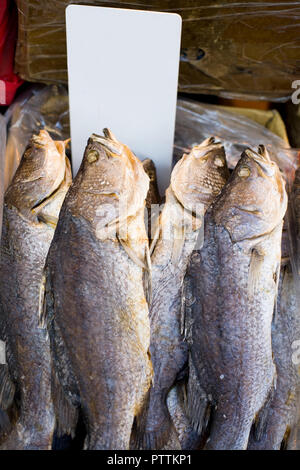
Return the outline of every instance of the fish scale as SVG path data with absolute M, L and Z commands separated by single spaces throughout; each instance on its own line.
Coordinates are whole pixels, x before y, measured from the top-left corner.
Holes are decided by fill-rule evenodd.
M 218 450 L 246 449 L 252 424 L 257 414 L 269 397 L 275 384 L 275 368 L 272 357 L 271 326 L 277 290 L 275 275 L 278 269 L 281 252 L 282 219 L 286 209 L 286 193 L 278 168 L 270 160 L 264 149 L 259 154 L 249 151 L 244 153 L 226 185 L 205 216 L 204 246 L 193 257 L 187 273 L 191 290 L 195 301 L 187 314 L 191 317 L 188 322 L 189 328 L 190 360 L 196 372 L 189 377 L 187 400 L 198 410 L 199 417 L 193 416 L 194 424 L 204 435 L 206 423 L 202 422 L 206 407 L 211 406 L 210 431 L 205 448 Z M 274 199 L 265 202 L 260 192 L 274 185 Z M 199 386 L 206 392 L 200 401 L 197 397 Z M 271 212 L 265 204 L 273 206 Z M 189 408 L 190 416 L 193 410 Z
M 180 416 L 183 417 L 181 400 L 178 394 L 173 394 L 172 403 L 172 414 L 177 418 L 174 426 L 166 402 L 169 391 L 175 384 L 177 378 L 184 370 L 188 357 L 187 343 L 183 341 L 181 330 L 181 312 L 183 280 L 189 260 L 197 241 L 205 210 L 212 201 L 218 188 L 223 185 L 229 176 L 223 147 L 212 137 L 192 149 L 190 153 L 184 155 L 174 168 L 171 177 L 171 184 L 166 193 L 166 201 L 159 220 L 159 236 L 152 244 L 153 252 L 151 257 L 152 267 L 152 300 L 150 306 L 151 341 L 150 349 L 154 370 L 154 380 L 139 428 L 135 430 L 136 436 L 135 444 L 138 448 L 161 449 L 181 449 L 181 443 L 195 442 L 195 435 L 190 438 L 182 431 L 186 423 L 180 423 Z M 220 166 L 216 166 L 217 159 Z M 178 433 L 181 438 L 179 442 Z
M 51 363 L 49 338 L 46 330 L 39 327 L 40 306 L 39 299 L 43 276 L 43 269 L 50 244 L 54 234 L 54 226 L 45 222 L 50 215 L 56 221 L 62 200 L 68 189 L 70 182 L 70 168 L 65 156 L 63 142 L 60 153 L 46 131 L 41 131 L 38 138 L 32 140 L 29 148 L 5 196 L 1 245 L 0 266 L 0 338 L 6 342 L 7 365 L 0 365 L 0 395 L 11 395 L 3 403 L 0 398 L 0 409 L 12 417 L 9 429 L 1 429 L 2 424 L 0 419 L 1 442 L 0 446 L 1 450 L 42 450 L 51 449 L 53 433 L 55 428 L 55 417 L 51 391 Z M 32 169 L 38 169 L 41 177 L 33 186 L 27 178 L 32 163 Z M 51 205 L 44 222 L 40 222 L 38 217 L 44 212 L 45 203 Z M 45 201 L 33 214 L 32 209 L 41 198 Z M 54 180 L 58 186 L 57 191 L 52 195 Z M 57 174 L 61 174 L 61 180 L 57 179 Z
M 300 446 L 299 435 L 299 416 L 300 376 L 299 365 L 297 361 L 293 360 L 293 356 L 296 350 L 293 346 L 300 338 L 300 317 L 299 298 L 297 294 L 297 281 L 293 273 L 291 263 L 289 237 L 286 219 L 282 239 L 282 255 L 276 314 L 273 320 L 272 329 L 272 347 L 277 373 L 276 389 L 273 396 L 265 405 L 258 416 L 250 437 L 248 449 L 253 450 L 278 450 L 282 447 L 295 450 Z M 297 239 L 299 239 L 299 191 L 300 173 L 299 168 L 296 173 L 292 190 L 290 194 L 290 205 L 294 206 L 295 214 L 293 229 Z
M 138 417 L 150 385 L 152 374 L 151 362 L 149 356 L 150 331 L 148 306 L 145 295 L 150 268 L 147 264 L 148 241 L 144 223 L 144 205 L 149 185 L 149 181 L 139 160 L 106 129 L 104 137 L 93 135 L 88 142 L 81 167 L 64 203 L 58 225 L 46 263 L 45 319 L 48 323 L 55 374 L 66 396 L 74 407 L 80 407 L 84 418 L 87 434 L 85 449 L 128 449 L 134 419 Z M 120 220 L 127 222 L 126 234 L 103 231 L 109 222 L 116 222 L 118 228 Z M 110 191 L 108 195 L 96 194 L 105 173 Z M 111 196 L 112 189 L 117 189 L 122 202 L 129 203 L 123 214 L 116 198 Z M 89 192 L 90 187 L 96 189 L 95 194 Z

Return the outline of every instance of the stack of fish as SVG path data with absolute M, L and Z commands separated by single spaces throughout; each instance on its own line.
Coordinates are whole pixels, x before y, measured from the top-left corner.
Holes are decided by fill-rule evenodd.
M 231 175 L 228 169 L 224 147 L 212 137 L 197 145 L 176 164 L 159 218 L 145 217 L 145 209 L 162 202 L 157 190 L 154 164 L 149 160 L 142 162 L 106 128 L 103 136 L 93 134 L 89 139 L 79 171 L 72 184 L 69 163 L 65 155 L 65 142 L 54 142 L 45 130 L 33 137 L 5 197 L 0 259 L 0 434 L 0 449 L 52 449 L 54 436 L 78 435 L 78 421 L 84 420 L 84 449 L 263 449 L 298 448 L 298 413 L 299 375 L 296 346 L 300 343 L 300 318 L 295 277 L 292 272 L 287 231 L 283 223 L 288 203 L 283 176 L 263 146 L 245 150 Z M 299 199 L 300 173 L 296 173 L 292 196 L 295 208 Z

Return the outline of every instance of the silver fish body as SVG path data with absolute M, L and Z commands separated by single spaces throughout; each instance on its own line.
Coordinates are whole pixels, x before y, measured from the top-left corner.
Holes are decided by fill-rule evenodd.
M 10 426 L 2 430 L 1 450 L 34 450 L 51 449 L 52 437 L 55 427 L 55 418 L 51 392 L 51 367 L 49 338 L 46 330 L 39 327 L 40 306 L 40 298 L 43 287 L 43 273 L 44 265 L 54 232 L 61 204 L 71 182 L 70 166 L 65 156 L 64 142 L 53 142 L 46 131 L 41 131 L 38 136 L 34 136 L 8 189 L 5 196 L 3 227 L 0 260 L 0 338 L 6 349 L 6 364 L 0 364 L 0 407 L 11 419 Z
M 297 450 L 300 445 L 299 434 L 300 380 L 300 360 L 299 356 L 300 344 L 300 310 L 299 295 L 297 287 L 297 279 L 293 272 L 290 257 L 290 244 L 287 224 L 285 224 L 282 239 L 282 251 L 281 266 L 276 313 L 273 320 L 272 329 L 272 347 L 277 376 L 276 385 L 273 395 L 258 415 L 248 446 L 249 450 L 279 450 L 283 448 Z M 300 171 L 297 170 L 293 187 L 290 195 L 292 204 L 296 205 L 296 214 L 299 213 L 299 202 L 298 198 L 300 178 Z M 296 233 L 296 238 L 299 239 L 299 217 L 295 217 L 296 225 L 294 229 Z
M 152 299 L 150 309 L 151 337 L 150 351 L 154 369 L 154 382 L 151 388 L 145 419 L 138 433 L 138 447 L 155 449 L 168 448 L 181 448 L 175 428 L 170 417 L 166 402 L 168 393 L 187 363 L 187 344 L 183 340 L 181 328 L 181 309 L 183 280 L 190 256 L 195 247 L 197 241 L 201 236 L 200 230 L 206 208 L 219 192 L 228 177 L 228 171 L 223 147 L 212 138 L 205 140 L 201 145 L 194 147 L 189 155 L 184 155 L 174 168 L 171 177 L 171 184 L 166 193 L 166 201 L 160 216 L 157 235 L 152 244 L 151 262 L 152 266 Z
M 272 355 L 271 326 L 278 284 L 281 250 L 282 219 L 286 210 L 287 198 L 283 181 L 278 168 L 270 160 L 264 149 L 260 148 L 258 153 L 246 150 L 220 195 L 205 216 L 205 227 L 204 244 L 201 250 L 193 254 L 189 271 L 191 296 L 193 300 L 191 308 L 191 330 L 188 335 L 190 346 L 190 367 L 196 373 L 190 374 L 187 399 L 198 413 L 198 427 L 201 431 L 201 421 L 207 420 L 207 409 L 210 409 L 210 434 L 205 445 L 207 449 L 223 450 L 246 449 L 252 423 L 257 414 L 269 397 L 275 384 L 276 376 Z M 203 396 L 199 390 L 205 391 Z
M 152 370 L 148 352 L 150 340 L 150 329 L 145 289 L 150 268 L 147 263 L 148 240 L 146 235 L 144 221 L 144 204 L 149 185 L 149 181 L 140 162 L 126 146 L 117 141 L 110 131 L 105 130 L 105 137 L 93 135 L 89 140 L 79 172 L 64 203 L 59 222 L 46 264 L 46 318 L 51 339 L 51 344 L 55 373 L 69 403 L 82 410 L 87 432 L 86 449 L 128 449 L 133 421 L 139 412 L 150 385 Z

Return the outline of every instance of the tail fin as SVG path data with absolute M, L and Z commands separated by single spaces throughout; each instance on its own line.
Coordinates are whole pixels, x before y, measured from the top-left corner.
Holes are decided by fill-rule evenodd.
M 15 387 L 12 381 L 6 364 L 1 364 L 0 367 L 0 438 L 7 435 L 11 430 L 12 425 L 9 413 L 11 406 L 12 408 L 15 392 Z
M 54 370 L 52 370 L 52 381 L 51 385 L 52 389 L 52 397 L 53 399 L 56 417 L 56 434 L 58 438 L 68 435 L 74 440 L 75 435 L 75 431 L 78 420 L 78 408 L 74 407 L 69 401 L 66 396 Z
M 201 442 L 201 438 L 198 434 L 193 428 L 188 417 L 186 416 L 185 409 L 186 389 L 186 385 L 183 380 L 178 382 L 173 386 L 168 395 L 167 402 L 169 411 L 173 422 L 176 429 L 181 446 L 181 450 L 195 450 L 200 448 Z
M 131 440 L 132 445 L 132 449 L 147 450 L 156 450 L 167 449 L 167 448 L 176 450 L 181 448 L 175 427 L 174 427 L 166 402 L 166 397 L 167 393 L 162 392 L 161 390 L 157 391 L 152 387 L 149 392 L 148 398 L 140 415 L 136 417 Z
M 192 359 L 190 355 L 189 362 L 189 376 L 187 388 L 187 393 L 185 397 L 184 396 L 186 413 L 195 432 L 200 436 L 202 436 L 206 429 L 208 425 L 210 415 L 210 411 L 211 407 L 207 396 L 205 392 L 200 385 L 195 367 Z
M 12 428 L 12 424 L 11 423 L 8 415 L 5 411 L 0 408 L 0 442 L 9 434 Z

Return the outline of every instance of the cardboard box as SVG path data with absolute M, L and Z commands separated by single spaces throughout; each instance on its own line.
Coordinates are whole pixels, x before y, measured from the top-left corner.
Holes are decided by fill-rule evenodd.
M 300 76 L 299 14 L 300 8 L 289 2 L 263 2 L 256 0 L 250 2 L 229 0 L 200 2 L 195 0 L 151 0 L 146 4 L 142 0 L 109 2 L 96 0 L 84 1 L 48 0 L 44 2 L 37 0 L 17 0 L 19 12 L 19 33 L 16 57 L 15 69 L 25 80 L 49 83 L 67 83 L 66 43 L 65 36 L 65 7 L 70 3 L 79 3 L 105 6 L 175 12 L 183 17 L 183 30 L 179 87 L 179 91 L 194 93 L 208 93 L 228 97 L 275 100 L 285 100 L 292 94 L 292 82 Z

